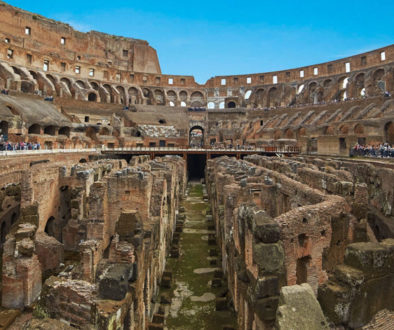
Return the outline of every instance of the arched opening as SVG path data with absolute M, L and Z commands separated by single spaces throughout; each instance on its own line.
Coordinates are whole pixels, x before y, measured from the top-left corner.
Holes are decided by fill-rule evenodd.
M 250 90 L 246 91 L 246 92 L 244 96 L 244 99 L 247 100 L 249 99 L 252 93 L 252 92 L 253 91 Z
M 90 82 L 90 84 L 94 90 L 98 91 L 99 90 L 99 86 L 98 83 L 94 82 Z
M 120 86 L 119 86 L 116 88 L 119 93 L 120 99 L 121 100 L 119 100 L 121 104 L 126 105 L 126 95 L 124 87 Z
M 275 140 L 281 139 L 282 134 L 280 130 L 276 130 L 274 133 L 274 136 L 273 136 Z
M 148 105 L 152 105 L 152 92 L 147 88 L 145 88 L 141 91 L 143 92 L 143 96 L 144 96 L 146 100 L 146 104 Z
M 157 105 L 165 105 L 165 101 L 164 92 L 161 90 L 155 90 L 154 94 L 155 96 L 155 100 Z
M 52 215 L 48 220 L 45 227 L 45 232 L 50 236 L 55 237 L 55 219 Z
M 195 126 L 190 129 L 189 136 L 189 146 L 193 148 L 202 148 L 204 145 L 204 132 L 203 128 L 199 126 Z
M 175 106 L 177 100 L 177 96 L 175 92 L 173 91 L 167 91 L 167 98 L 169 102 L 170 106 L 172 106 L 171 104 L 171 103 L 175 104 L 173 106 Z
M 268 93 L 267 106 L 270 107 L 275 107 L 280 105 L 280 103 L 279 90 L 275 87 L 274 87 L 270 89 Z
M 340 134 L 345 135 L 347 135 L 349 131 L 349 127 L 346 125 L 344 125 L 339 128 Z
M 209 102 L 208 105 L 208 109 L 214 109 L 215 107 L 215 103 L 213 102 Z
M 83 89 L 86 89 L 86 86 L 84 82 L 80 80 L 78 80 L 77 82 L 76 80 L 76 85 Z
M 234 101 L 230 101 L 229 103 L 228 101 L 227 108 L 236 108 L 236 103 Z
M 137 88 L 133 87 L 132 87 L 128 89 L 129 99 L 129 104 L 138 104 L 139 102 L 139 94 Z
M 181 91 L 179 94 L 179 96 L 180 100 L 186 103 L 187 102 L 188 94 L 186 91 Z
M 1 121 L 0 124 L 0 135 L 3 135 L 3 138 L 7 139 L 8 137 L 8 126 L 9 128 L 8 122 L 4 121 Z
M 264 95 L 265 91 L 264 89 L 258 89 L 255 95 L 255 103 L 256 103 L 258 107 L 263 107 L 265 104 L 265 99 Z M 245 95 L 245 99 L 248 99 L 246 98 L 248 95 L 246 94 L 250 91 L 248 91 Z M 250 95 L 248 96 L 250 97 Z
M 103 135 L 108 136 L 110 135 L 110 132 L 108 128 L 104 127 L 102 128 L 101 129 L 99 133 L 99 135 Z
M 334 135 L 334 128 L 332 126 L 328 126 L 326 127 L 325 127 L 324 131 L 324 135 Z
M 292 139 L 294 138 L 294 134 L 292 130 L 291 129 L 287 129 L 285 132 L 285 137 L 288 139 Z
M 56 134 L 56 127 L 51 125 L 52 126 L 49 126 L 45 127 L 44 132 L 44 134 L 55 136 Z
M 106 84 L 104 85 L 103 86 L 103 87 L 107 92 L 110 96 L 110 103 L 114 103 L 115 102 L 114 93 L 111 86 L 107 84 Z
M 361 124 L 357 124 L 354 128 L 354 133 L 357 134 L 364 134 L 364 128 Z
M 385 124 L 384 130 L 385 142 L 390 143 L 388 144 L 394 145 L 394 124 L 393 122 L 389 122 Z
M 191 93 L 191 106 L 194 107 L 202 107 L 204 104 L 204 97 L 202 93 L 198 91 Z
M 63 135 L 69 137 L 70 135 L 70 127 L 61 127 L 59 130 L 59 135 Z
M 41 129 L 40 125 L 36 124 L 34 124 L 30 126 L 28 130 L 28 134 L 41 134 Z
M 97 95 L 94 93 L 89 93 L 88 97 L 88 101 L 92 102 L 96 102 L 97 100 Z

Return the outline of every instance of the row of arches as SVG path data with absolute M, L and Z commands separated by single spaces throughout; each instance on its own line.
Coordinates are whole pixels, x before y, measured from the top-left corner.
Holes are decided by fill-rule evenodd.
M 34 134 L 39 135 L 43 133 L 44 134 L 54 136 L 59 135 L 63 135 L 69 137 L 70 137 L 70 134 L 71 128 L 67 126 L 61 127 L 59 127 L 52 125 L 47 126 L 43 127 L 41 125 L 37 124 L 33 124 L 29 126 L 28 130 L 28 134 Z
M 242 103 L 251 107 L 262 108 L 266 107 L 289 106 L 300 104 L 317 104 L 338 101 L 342 101 L 351 98 L 360 98 L 381 95 L 387 90 L 393 90 L 394 86 L 394 73 L 392 68 L 383 68 L 372 69 L 361 72 L 356 72 L 352 74 L 325 78 L 318 80 L 311 80 L 296 85 L 284 84 L 276 86 L 264 87 L 257 87 L 253 89 L 248 89 L 243 95 Z
M 322 135 L 345 136 L 351 135 L 358 136 L 365 136 L 367 131 L 362 123 L 352 124 L 344 124 L 337 127 L 330 125 L 323 128 L 321 132 Z M 304 136 L 306 136 L 307 132 L 305 127 L 301 127 L 300 129 L 294 130 L 290 128 L 282 129 L 278 129 L 274 130 L 272 135 L 273 139 L 277 140 L 282 139 L 298 139 Z M 383 133 L 382 135 L 384 142 L 387 142 L 392 145 L 394 144 L 394 122 L 390 121 L 383 125 Z

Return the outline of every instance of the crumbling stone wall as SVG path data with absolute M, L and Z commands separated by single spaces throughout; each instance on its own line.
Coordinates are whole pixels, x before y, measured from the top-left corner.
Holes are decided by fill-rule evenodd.
M 333 160 L 319 162 L 305 158 L 277 159 L 258 156 L 249 156 L 243 161 L 223 157 L 208 161 L 206 174 L 207 190 L 210 196 L 217 235 L 223 256 L 222 266 L 228 278 L 228 284 L 238 316 L 239 328 L 270 328 L 275 319 L 280 286 L 309 283 L 316 295 L 319 287 L 325 287 L 330 275 L 336 273 L 340 264 L 347 262 L 350 247 L 352 242 L 376 242 L 377 238 L 365 220 L 365 216 L 371 202 L 368 192 L 374 189 L 369 185 L 375 185 L 375 180 L 360 179 L 358 174 L 348 166 L 340 166 Z M 387 299 L 374 296 L 377 302 L 368 302 L 376 306 L 357 326 L 367 324 L 376 312 L 385 308 L 391 308 L 387 303 Z M 382 193 L 390 196 L 391 186 Z M 370 166 L 359 162 L 358 167 Z M 334 308 L 332 302 L 329 309 Z M 390 172 L 385 168 L 386 175 Z
M 21 184 L 21 215 L 7 238 L 3 256 L 3 275 L 2 305 L 9 308 L 21 308 L 32 305 L 41 293 L 41 299 L 36 311 L 37 315 L 61 319 L 77 327 L 89 325 L 104 329 L 118 327 L 141 329 L 150 321 L 154 311 L 154 304 L 169 248 L 168 244 L 172 239 L 179 200 L 184 194 L 186 175 L 183 160 L 178 157 L 166 157 L 150 161 L 146 156 L 133 158 L 131 167 L 121 160 L 103 160 L 82 164 L 61 166 L 49 165 L 37 166 Z M 60 229 L 52 232 L 45 223 L 50 210 L 54 211 L 68 209 L 56 224 Z M 66 205 L 59 205 L 56 200 L 63 201 L 66 195 Z M 44 199 L 40 186 L 47 190 Z M 61 196 L 62 189 L 68 193 Z

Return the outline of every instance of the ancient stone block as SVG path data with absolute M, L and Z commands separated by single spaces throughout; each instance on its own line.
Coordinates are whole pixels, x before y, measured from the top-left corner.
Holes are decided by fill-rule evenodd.
M 276 327 L 277 329 L 286 330 L 301 330 L 330 329 L 319 304 L 314 295 L 312 288 L 308 284 L 304 283 L 304 284 L 292 286 L 282 287 L 280 296 L 279 305 L 277 312 Z

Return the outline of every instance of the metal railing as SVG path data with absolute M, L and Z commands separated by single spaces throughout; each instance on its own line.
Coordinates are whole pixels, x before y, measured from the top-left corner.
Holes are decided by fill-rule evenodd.
M 100 152 L 100 149 L 92 148 L 88 149 L 49 149 L 27 150 L 14 150 L 0 151 L 0 156 L 8 156 L 29 155 L 38 155 L 46 154 L 67 153 L 81 153 L 96 152 L 96 153 Z

